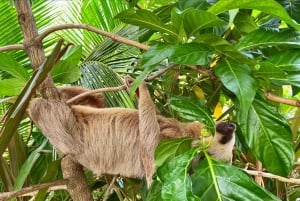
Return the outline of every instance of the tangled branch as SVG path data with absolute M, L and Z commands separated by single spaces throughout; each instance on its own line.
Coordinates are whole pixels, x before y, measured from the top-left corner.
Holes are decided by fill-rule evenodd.
M 254 176 L 258 176 L 268 178 L 279 180 L 279 181 L 287 183 L 291 183 L 300 185 L 300 179 L 291 178 L 287 178 L 280 176 L 265 172 L 259 171 L 250 170 L 242 169 L 244 171 L 250 175 Z

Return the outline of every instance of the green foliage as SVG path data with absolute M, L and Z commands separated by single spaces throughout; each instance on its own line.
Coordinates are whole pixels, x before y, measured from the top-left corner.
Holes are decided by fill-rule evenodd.
M 246 159 L 235 161 L 236 165 L 243 167 L 244 163 L 260 161 L 266 170 L 277 175 L 289 176 L 294 167 L 295 153 L 290 125 L 285 118 L 279 103 L 275 105 L 267 101 L 264 94 L 268 91 L 280 96 L 285 96 L 281 89 L 287 85 L 293 86 L 293 95 L 297 94 L 296 90 L 299 86 L 299 36 L 300 27 L 294 20 L 290 10 L 300 8 L 296 2 L 289 7 L 285 1 L 252 1 L 248 0 L 236 1 L 228 1 L 222 0 L 215 3 L 202 0 L 188 0 L 169 5 L 169 11 L 164 13 L 164 18 L 160 18 L 159 9 L 153 10 L 134 10 L 125 11 L 117 15 L 120 20 L 147 30 L 151 46 L 142 56 L 141 67 L 144 71 L 136 78 L 133 91 L 145 77 L 164 66 L 177 63 L 182 68 L 174 70 L 178 75 L 171 80 L 167 76 L 163 77 L 164 81 L 179 85 L 170 97 L 178 95 L 191 96 L 190 99 L 172 98 L 169 105 L 183 118 L 189 120 L 201 120 L 213 131 L 213 122 L 210 117 L 217 107 L 217 103 L 221 104 L 223 108 L 234 105 L 227 113 L 227 117 L 236 121 L 239 126 L 238 141 L 243 147 L 247 147 Z M 148 200 L 158 200 L 159 195 L 164 200 L 210 200 L 277 200 L 274 196 L 254 184 L 252 180 L 235 168 L 210 162 L 201 162 L 194 176 L 188 174 L 187 170 L 193 154 L 189 152 L 177 156 L 176 152 L 171 149 L 170 154 L 165 151 L 173 142 L 164 142 L 159 146 L 156 157 L 159 165 L 158 177 L 148 195 Z M 195 85 L 203 90 L 202 104 L 192 101 L 197 97 L 189 93 Z M 197 77 L 191 73 L 190 69 L 198 69 L 201 75 Z M 240 195 L 229 191 L 240 187 Z M 178 147 L 181 142 L 175 141 L 174 148 Z M 158 195 L 158 188 L 163 190 Z M 151 16 L 149 19 L 142 16 Z M 269 188 L 274 193 L 275 189 Z M 236 175 L 231 179 L 230 175 Z M 222 85 L 219 89 L 215 87 Z
M 190 144 L 193 139 L 188 138 L 165 140 L 158 147 L 155 154 L 157 169 L 156 178 L 144 198 L 149 201 L 160 200 L 296 200 L 300 191 L 299 187 L 293 184 L 276 182 L 272 179 L 264 178 L 265 188 L 259 186 L 241 170 L 248 164 L 254 169 L 260 161 L 264 169 L 271 173 L 288 177 L 300 177 L 293 174 L 295 159 L 300 156 L 299 119 L 299 111 L 292 106 L 287 106 L 267 100 L 266 91 L 285 98 L 299 99 L 300 76 L 299 71 L 300 49 L 299 1 L 271 0 L 229 0 L 209 1 L 205 0 L 151 1 L 139 0 L 127 1 L 100 1 L 94 0 L 66 1 L 65 7 L 58 7 L 55 1 L 33 0 L 32 5 L 37 24 L 41 32 L 52 25 L 63 22 L 68 23 L 86 23 L 101 29 L 111 31 L 130 40 L 140 40 L 152 47 L 144 52 L 87 31 L 71 30 L 64 30 L 48 36 L 43 41 L 46 53 L 51 52 L 54 44 L 61 37 L 74 44 L 55 66 L 51 72 L 54 82 L 61 84 L 75 83 L 90 88 L 117 86 L 122 84 L 121 76 L 129 74 L 136 79 L 132 88 L 133 93 L 141 81 L 151 74 L 173 64 L 177 66 L 152 82 L 149 87 L 158 108 L 162 114 L 192 121 L 200 121 L 206 124 L 210 134 L 214 133 L 214 121 L 219 118 L 226 118 L 236 122 L 238 126 L 234 166 L 225 165 L 210 158 L 206 153 L 207 143 L 191 149 Z M 8 121 L 2 126 L 3 134 L 0 139 L 0 150 L 4 151 L 8 147 L 7 156 L 1 157 L 0 173 L 1 183 L 6 190 L 18 189 L 23 186 L 50 181 L 54 178 L 62 178 L 58 169 L 59 162 L 48 153 L 52 148 L 44 145 L 44 139 L 36 129 L 27 133 L 29 122 L 23 122 L 25 129 L 16 132 L 16 127 L 22 119 L 29 98 L 27 93 L 21 92 L 23 88 L 33 89 L 37 86 L 25 86 L 27 81 L 34 78 L 27 59 L 23 51 L 15 51 L 0 54 L 0 96 L 5 97 L 20 95 L 18 99 L 10 111 Z M 21 43 L 22 38 L 15 9 L 8 1 L 1 1 L 0 6 L 0 29 L 4 31 L 0 38 L 0 45 Z M 124 189 L 117 189 L 110 199 L 127 200 L 137 200 L 140 195 L 136 193 L 139 186 L 139 182 L 127 180 Z M 105 93 L 107 106 L 135 107 L 135 103 L 127 92 Z M 50 195 L 44 190 L 40 190 L 35 199 L 44 200 L 67 200 L 68 196 L 60 192 Z M 105 189 L 102 180 L 96 183 L 90 174 L 89 179 L 93 189 Z M 191 164 L 195 157 L 200 155 L 205 158 L 194 168 L 194 172 L 190 171 Z M 95 197 L 102 197 L 104 192 L 100 191 Z M 291 90 L 290 94 L 285 93 L 286 86 Z M 13 139 L 8 146 L 9 138 Z M 193 92 L 198 89 L 198 95 Z

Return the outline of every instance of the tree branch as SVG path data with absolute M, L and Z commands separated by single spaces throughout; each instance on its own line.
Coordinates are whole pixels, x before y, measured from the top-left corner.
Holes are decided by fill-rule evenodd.
M 11 198 L 17 197 L 30 193 L 43 189 L 48 188 L 55 187 L 63 185 L 65 186 L 66 185 L 68 181 L 64 179 L 65 180 L 59 180 L 51 182 L 45 183 L 40 184 L 28 187 L 18 190 L 10 192 L 8 192 L 0 193 L 0 200 L 7 200 Z
M 0 52 L 2 52 L 14 50 L 24 50 L 25 49 L 23 44 L 12 44 L 14 45 L 9 45 L 0 47 Z
M 96 93 L 110 92 L 114 91 L 118 91 L 127 89 L 127 86 L 125 84 L 118 86 L 114 87 L 110 87 L 97 89 L 85 92 L 78 95 L 72 98 L 67 101 L 67 104 L 71 104 L 73 102 L 78 99 L 86 96 L 89 95 Z M 145 81 L 147 82 L 151 81 L 160 76 L 164 73 L 173 68 L 179 65 L 176 64 L 173 64 L 157 72 L 153 75 L 146 78 Z
M 45 60 L 45 53 L 43 48 L 42 41 L 36 40 L 39 36 L 35 22 L 32 12 L 29 0 L 15 0 L 19 23 L 24 36 L 24 46 L 25 50 L 28 55 L 31 62 L 32 67 L 35 69 L 39 68 Z M 65 157 L 61 165 L 64 177 L 70 180 L 67 185 L 69 193 L 74 201 L 79 201 L 83 200 L 88 201 L 92 201 L 93 198 L 88 185 L 81 165 L 70 157 Z M 49 75 L 48 78 L 42 83 L 40 87 L 46 90 L 40 90 L 43 98 L 49 99 L 54 99 L 59 100 L 60 98 L 58 91 L 55 87 L 54 83 Z
M 76 100 L 85 96 L 90 95 L 96 93 L 110 92 L 114 91 L 118 91 L 123 90 L 127 88 L 125 85 L 121 85 L 116 87 L 102 88 L 93 90 L 82 93 L 72 98 L 67 101 L 67 104 L 70 104 Z
M 82 29 L 90 31 L 107 37 L 110 38 L 115 41 L 122 43 L 139 48 L 144 50 L 148 50 L 150 47 L 141 43 L 119 36 L 119 35 L 108 32 L 101 30 L 89 25 L 85 24 L 64 24 L 62 25 L 58 25 L 47 29 L 36 38 L 37 41 L 41 41 L 47 36 L 52 33 L 56 31 L 68 29 Z
M 284 104 L 293 106 L 300 107 L 300 100 L 293 100 L 277 96 L 271 92 L 270 91 L 266 91 L 265 94 L 265 95 L 267 99 L 272 101 L 275 102 Z
M 259 176 L 267 178 L 275 179 L 280 181 L 283 182 L 287 183 L 300 184 L 300 179 L 291 178 L 287 178 L 280 176 L 265 172 L 259 171 L 250 170 L 242 169 L 244 171 L 250 175 L 255 176 Z

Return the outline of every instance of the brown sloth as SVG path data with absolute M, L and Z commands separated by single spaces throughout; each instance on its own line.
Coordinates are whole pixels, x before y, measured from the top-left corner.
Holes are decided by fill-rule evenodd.
M 91 170 L 97 175 L 105 174 L 118 175 L 134 178 L 146 178 L 148 186 L 152 183 L 152 177 L 155 171 L 154 154 L 156 147 L 161 140 L 168 138 L 174 138 L 188 136 L 195 138 L 201 137 L 201 129 L 205 126 L 198 122 L 184 123 L 172 118 L 167 118 L 157 114 L 155 106 L 151 98 L 145 83 L 142 83 L 139 88 L 139 100 L 138 109 L 114 108 L 104 108 L 104 98 L 100 95 L 94 95 L 93 99 L 88 96 L 81 100 L 76 102 L 71 105 L 66 104 L 66 100 L 80 93 L 84 92 L 84 89 L 71 87 L 60 90 L 62 101 L 39 99 L 34 99 L 29 106 L 28 113 L 30 117 L 52 144 L 58 150 L 64 154 L 68 154 L 85 167 Z M 218 123 L 216 127 L 216 132 L 212 144 L 208 150 L 216 159 L 223 159 L 231 161 L 234 138 L 235 125 L 230 123 Z

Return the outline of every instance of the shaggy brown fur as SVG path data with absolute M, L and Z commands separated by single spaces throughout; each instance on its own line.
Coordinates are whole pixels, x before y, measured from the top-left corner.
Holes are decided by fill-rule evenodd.
M 72 105 L 84 105 L 93 107 L 98 108 L 104 108 L 105 106 L 105 101 L 104 97 L 100 94 L 91 94 L 86 97 L 82 97 L 77 99 L 73 102 L 72 101 Z M 73 86 L 71 87 L 62 87 L 58 88 L 58 89 L 60 96 L 61 101 L 65 102 L 70 99 L 76 96 L 85 92 L 90 91 L 86 89 L 79 87 Z
M 180 122 L 175 119 L 167 118 L 156 114 L 156 109 L 144 82 L 139 88 L 139 109 L 111 108 L 107 108 L 97 109 L 93 107 L 80 105 L 74 105 L 70 106 L 61 101 L 38 99 L 32 101 L 28 111 L 31 118 L 55 147 L 63 153 L 72 155 L 78 162 L 98 175 L 104 174 L 121 175 L 126 177 L 139 178 L 145 177 L 149 186 L 152 181 L 152 176 L 155 172 L 154 153 L 158 144 L 162 139 L 186 136 L 197 137 L 201 136 L 200 132 L 203 126 L 201 123 L 184 123 Z

